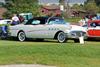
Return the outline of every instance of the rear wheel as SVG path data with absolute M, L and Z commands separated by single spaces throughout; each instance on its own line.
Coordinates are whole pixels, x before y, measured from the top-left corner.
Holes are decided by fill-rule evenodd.
M 57 38 L 58 42 L 62 43 L 66 41 L 66 37 L 64 32 L 59 32 L 57 36 Z
M 19 41 L 25 41 L 26 37 L 25 33 L 22 31 L 20 32 L 19 32 L 17 37 Z

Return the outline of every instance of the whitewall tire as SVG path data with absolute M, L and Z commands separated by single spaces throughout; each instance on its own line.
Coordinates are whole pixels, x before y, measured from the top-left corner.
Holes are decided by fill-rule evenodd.
M 25 33 L 22 31 L 20 32 L 19 32 L 17 37 L 19 41 L 22 41 L 20 42 L 25 41 L 26 37 Z
M 66 41 L 66 37 L 64 32 L 59 32 L 57 36 L 57 38 L 58 42 L 62 43 Z

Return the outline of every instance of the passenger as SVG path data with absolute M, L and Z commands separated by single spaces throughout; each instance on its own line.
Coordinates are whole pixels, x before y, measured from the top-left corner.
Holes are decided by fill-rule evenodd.
M 23 16 L 19 16 L 18 14 L 18 16 L 20 23 L 23 23 L 25 19 L 24 20 Z
M 17 15 L 15 13 L 12 18 L 12 22 L 11 25 L 15 25 L 19 24 L 19 20 L 20 21 Z

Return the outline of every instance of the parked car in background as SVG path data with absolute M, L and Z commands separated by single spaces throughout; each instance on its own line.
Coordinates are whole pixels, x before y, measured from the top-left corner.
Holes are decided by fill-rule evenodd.
M 77 42 L 80 40 L 78 39 L 80 36 L 84 36 L 84 39 L 89 40 L 100 40 L 100 20 L 89 20 L 86 25 L 81 26 L 75 25 L 71 25 L 72 27 L 70 31 L 69 29 L 69 38 L 75 40 L 73 41 Z
M 41 39 L 42 40 L 47 38 L 48 39 L 57 39 L 59 43 L 60 41 L 61 43 L 66 41 L 66 40 L 68 36 L 67 37 L 68 31 L 66 31 L 71 29 L 71 28 L 70 24 L 65 22 L 62 18 L 56 17 L 35 17 L 29 20 L 24 24 L 14 25 L 16 26 L 10 26 L 10 32 L 12 37 L 17 37 L 19 41 L 25 41 L 27 37 L 28 38 Z
M 0 24 L 7 24 L 12 22 L 12 20 L 8 19 L 3 19 L 5 20 L 0 20 Z
M 89 39 L 95 39 L 95 38 L 100 40 L 100 20 L 90 20 L 92 21 L 88 21 L 88 24 L 87 35 Z

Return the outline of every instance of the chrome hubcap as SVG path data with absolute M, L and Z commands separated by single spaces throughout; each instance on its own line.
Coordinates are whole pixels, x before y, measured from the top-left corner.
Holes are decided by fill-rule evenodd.
M 24 41 L 25 40 L 25 36 L 24 32 L 20 32 L 18 37 L 20 41 Z
M 58 34 L 58 38 L 59 42 L 64 42 L 65 40 L 65 34 L 62 32 Z

